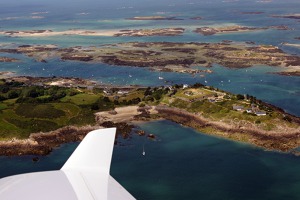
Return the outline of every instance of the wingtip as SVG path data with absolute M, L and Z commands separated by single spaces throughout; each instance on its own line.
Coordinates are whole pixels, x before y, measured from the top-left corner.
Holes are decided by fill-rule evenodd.
M 99 129 L 89 132 L 73 153 L 64 165 L 61 170 L 71 170 L 84 171 L 91 170 L 99 172 L 104 172 L 109 174 L 110 167 L 113 149 L 114 143 L 115 138 L 116 128 L 106 128 L 104 129 Z

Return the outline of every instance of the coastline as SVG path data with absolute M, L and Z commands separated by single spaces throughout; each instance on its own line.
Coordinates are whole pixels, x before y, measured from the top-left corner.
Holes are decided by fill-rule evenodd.
M 46 155 L 50 153 L 54 148 L 64 143 L 75 142 L 81 141 L 87 133 L 91 131 L 100 128 L 104 128 L 99 126 L 87 126 L 79 127 L 71 126 L 67 126 L 56 130 L 43 133 L 44 132 L 36 133 L 32 133 L 28 139 L 16 139 L 14 138 L 10 140 L 6 141 L 0 141 L 0 156 L 11 156 L 32 155 Z
M 300 153 L 294 149 L 300 146 L 300 130 L 299 128 L 293 131 L 286 130 L 286 132 L 266 131 L 255 128 L 244 127 L 239 124 L 233 125 L 223 123 L 210 120 L 198 114 L 193 113 L 177 108 L 159 105 L 160 106 L 144 106 L 146 107 L 130 106 L 120 107 L 113 110 L 95 113 L 96 122 L 101 126 L 88 126 L 80 127 L 68 126 L 52 131 L 44 133 L 32 133 L 28 139 L 13 139 L 9 141 L 0 141 L 0 154 L 5 156 L 36 155 L 47 155 L 56 147 L 64 143 L 75 142 L 81 141 L 87 133 L 98 128 L 109 127 L 117 127 L 117 131 L 121 134 L 123 138 L 129 138 L 133 127 L 132 123 L 161 119 L 165 119 L 193 128 L 206 134 L 215 136 L 227 139 L 251 144 L 268 150 L 293 153 L 296 155 Z M 146 135 L 142 130 L 137 132 L 140 135 Z M 300 121 L 297 117 L 293 116 L 297 122 L 300 123 Z M 114 144 L 118 144 L 117 140 Z
M 46 37 L 64 35 L 71 35 L 90 36 L 113 36 L 120 32 L 117 30 L 69 30 L 63 31 L 43 30 L 29 30 L 27 31 L 0 31 L 0 34 L 9 36 L 10 37 Z
M 166 107 L 156 107 L 160 115 L 164 118 L 175 122 L 195 129 L 207 134 L 221 137 L 236 141 L 244 142 L 252 144 L 256 146 L 262 147 L 268 150 L 272 150 L 284 152 L 289 152 L 296 148 L 300 145 L 300 140 L 299 138 L 300 134 L 300 130 L 293 132 L 288 132 L 282 135 L 281 132 L 270 132 L 264 131 L 257 129 L 246 128 L 239 125 L 233 126 L 217 122 L 210 121 L 205 118 L 201 116 L 189 113 L 181 109 Z

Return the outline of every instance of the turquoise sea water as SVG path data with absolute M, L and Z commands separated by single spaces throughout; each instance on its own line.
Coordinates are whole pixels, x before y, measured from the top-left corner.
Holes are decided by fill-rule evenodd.
M 112 0 L 108 2 L 92 0 L 82 1 L 78 0 L 48 1 L 27 0 L 21 3 L 17 0 L 5 1 L 0 1 L 0 30 L 23 30 L 46 29 L 58 30 L 79 29 L 97 30 L 153 28 L 158 27 L 182 27 L 187 29 L 186 33 L 177 37 L 114 37 L 70 36 L 42 37 L 19 37 L 15 38 L 0 36 L 1 49 L 24 44 L 55 44 L 61 47 L 98 45 L 132 41 L 209 42 L 219 42 L 223 40 L 243 41 L 253 41 L 259 44 L 270 44 L 278 46 L 288 53 L 300 55 L 300 48 L 281 46 L 282 42 L 300 44 L 294 37 L 300 37 L 300 21 L 293 19 L 273 18 L 271 15 L 299 13 L 300 2 L 296 0 L 281 1 L 277 0 L 267 3 L 251 0 L 226 2 L 221 0 L 205 1 L 184 1 L 174 0 L 162 1 L 154 0 L 130 1 Z M 265 151 L 247 145 L 207 136 L 167 121 L 139 124 L 142 128 L 157 135 L 160 140 L 152 142 L 136 136 L 129 141 L 124 141 L 125 147 L 115 147 L 111 174 L 118 180 L 138 199 L 198 199 L 202 197 L 206 199 L 272 199 L 300 199 L 300 178 L 297 174 L 300 167 L 299 158 L 292 155 Z M 111 66 L 103 64 L 90 64 L 78 62 L 63 62 L 54 58 L 45 63 L 39 63 L 23 55 L 1 53 L 0 56 L 9 56 L 21 59 L 20 63 L 0 63 L 0 71 L 14 71 L 18 75 L 43 76 L 70 76 L 86 78 L 109 84 L 127 85 L 134 84 L 152 86 L 201 82 L 236 93 L 249 94 L 280 107 L 295 115 L 300 116 L 300 77 L 289 77 L 272 74 L 280 69 L 266 66 L 257 66 L 246 69 L 227 69 L 217 65 L 212 67 L 213 73 L 203 78 L 185 74 L 152 72 L 146 68 Z M 38 163 L 32 163 L 31 156 L 21 157 L 0 157 L 0 177 L 24 172 L 59 169 L 77 144 L 66 144 L 48 156 L 42 157 Z M 275 30 L 238 34 L 203 36 L 192 32 L 196 27 L 232 25 L 233 24 L 260 27 L 286 25 L 292 29 L 285 31 Z M 133 21 L 125 19 L 136 16 L 149 16 L 151 15 L 173 16 L 184 20 L 154 21 Z M 140 156 L 143 143 L 146 147 L 146 157 Z M 45 18 L 33 19 L 34 12 L 44 12 L 37 15 Z M 240 13 L 262 11 L 257 15 Z M 203 20 L 190 20 L 196 16 L 202 16 Z M 158 80 L 158 76 L 163 76 L 165 80 Z

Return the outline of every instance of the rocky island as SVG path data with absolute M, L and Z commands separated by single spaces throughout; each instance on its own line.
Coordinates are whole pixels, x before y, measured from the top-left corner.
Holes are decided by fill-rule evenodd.
M 193 74 L 202 73 L 212 73 L 211 69 L 203 70 L 192 68 L 196 66 L 210 67 L 214 64 L 218 64 L 224 67 L 233 68 L 244 68 L 257 65 L 280 66 L 287 70 L 291 68 L 295 71 L 299 71 L 300 61 L 300 57 L 296 55 L 290 55 L 284 52 L 278 47 L 270 45 L 255 45 L 248 42 L 244 43 L 231 42 L 211 43 L 200 43 L 192 42 L 186 43 L 164 42 L 131 42 L 129 43 L 121 43 L 108 45 L 85 47 L 80 46 L 65 48 L 60 48 L 55 45 L 22 45 L 16 48 L 4 49 L 0 49 L 0 52 L 22 54 L 24 54 L 41 62 L 46 62 L 51 58 L 59 58 L 65 61 L 76 61 L 98 63 L 105 63 L 109 65 L 115 65 L 135 67 L 147 67 L 152 70 L 161 71 L 168 71 Z
M 204 133 L 253 144 L 267 149 L 283 151 L 292 151 L 300 145 L 300 118 L 289 114 L 278 108 L 248 95 L 234 94 L 197 83 L 193 85 L 180 85 L 156 87 L 151 88 L 102 86 L 97 84 L 84 86 L 47 85 L 39 77 L 31 83 L 18 82 L 25 77 L 16 77 L 12 79 L 1 79 L 0 86 L 0 122 L 1 126 L 0 135 L 0 149 L 1 155 L 21 155 L 30 154 L 43 155 L 48 153 L 54 148 L 62 143 L 80 141 L 87 132 L 96 128 L 116 126 L 120 137 L 129 139 L 133 127 L 130 123 L 135 120 L 167 119 L 197 129 Z M 137 134 L 151 138 L 155 138 L 154 134 L 146 134 L 142 131 L 136 131 Z M 72 78 L 54 78 L 53 82 L 72 80 Z M 26 77 L 31 80 L 36 78 Z M 47 82 L 52 81 L 48 77 Z M 85 80 L 76 80 L 82 82 Z
M 296 19 L 300 19 L 300 15 L 298 12 L 297 14 L 293 14 L 281 15 L 272 15 L 272 17 L 279 18 L 283 18 Z
M 6 57 L 0 57 L 0 62 L 15 62 L 20 61 L 18 59 Z
M 121 30 L 117 33 L 113 35 L 116 37 L 125 36 L 141 37 L 146 36 L 176 36 L 181 35 L 184 33 L 185 29 L 181 28 L 164 28 L 162 29 L 144 29 L 126 30 Z
M 199 33 L 206 36 L 208 35 L 221 34 L 231 33 L 240 32 L 245 32 L 254 31 L 265 30 L 268 28 L 257 28 L 253 27 L 235 26 L 229 26 L 225 27 L 218 27 L 214 28 L 210 27 L 204 27 L 198 28 L 193 32 Z
M 128 20 L 183 20 L 175 17 L 174 17 L 158 16 L 135 16 L 137 17 L 128 18 Z
M 259 11 L 251 11 L 247 12 L 241 12 L 241 14 L 250 14 L 257 15 L 262 14 L 265 12 Z

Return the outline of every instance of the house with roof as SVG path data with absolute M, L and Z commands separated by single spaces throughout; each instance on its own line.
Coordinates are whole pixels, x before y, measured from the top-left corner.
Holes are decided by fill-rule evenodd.
M 243 111 L 244 110 L 244 106 L 237 105 L 233 105 L 233 110 L 239 111 Z
M 265 116 L 266 114 L 266 112 L 264 111 L 257 111 L 254 113 L 258 116 Z

